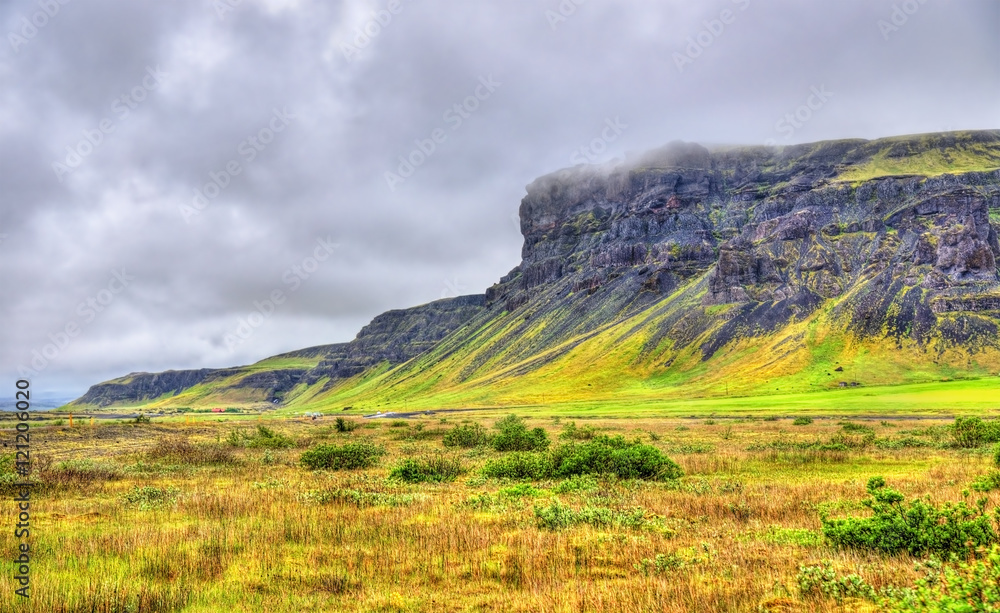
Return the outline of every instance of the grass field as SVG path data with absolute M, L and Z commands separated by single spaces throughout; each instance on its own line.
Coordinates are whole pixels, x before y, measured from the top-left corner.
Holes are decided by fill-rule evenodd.
M 36 422 L 31 433 L 36 477 L 41 483 L 32 507 L 32 600 L 16 600 L 10 563 L 0 577 L 0 610 L 49 612 L 370 611 L 878 611 L 872 602 L 802 593 L 799 568 L 829 561 L 839 573 L 856 573 L 874 588 L 912 585 L 916 578 L 913 557 L 834 548 L 823 539 L 819 513 L 863 515 L 866 480 L 879 474 L 908 497 L 929 495 L 936 501 L 958 501 L 970 482 L 990 468 L 990 447 L 956 449 L 948 430 L 951 418 L 908 414 L 901 408 L 913 391 L 967 399 L 953 406 L 986 410 L 988 385 L 973 381 L 882 396 L 866 406 L 863 393 L 849 389 L 826 405 L 852 414 L 851 420 L 819 416 L 806 426 L 763 412 L 739 415 L 736 411 L 764 405 L 715 404 L 716 417 L 685 418 L 681 413 L 705 410 L 692 404 L 659 414 L 651 410 L 627 417 L 608 407 L 567 411 L 591 416 L 573 419 L 541 409 L 523 412 L 530 428 L 543 427 L 555 446 L 571 422 L 579 436 L 620 435 L 652 445 L 676 461 L 685 473 L 679 480 L 649 481 L 600 476 L 522 481 L 483 477 L 484 467 L 506 455 L 485 447 L 445 448 L 442 437 L 455 426 L 480 423 L 489 431 L 501 412 L 454 413 L 406 420 L 353 418 L 354 431 L 338 432 L 331 417 L 315 420 L 285 418 L 180 416 L 143 423 L 77 419 L 73 427 Z M 368 441 L 386 450 L 373 467 L 349 470 L 309 470 L 299 463 L 303 453 L 317 445 Z M 452 481 L 413 484 L 389 474 L 405 459 L 445 460 L 462 471 Z M 775 397 L 772 414 L 797 409 L 796 398 Z M 0 551 L 14 551 L 13 531 L 2 526 Z

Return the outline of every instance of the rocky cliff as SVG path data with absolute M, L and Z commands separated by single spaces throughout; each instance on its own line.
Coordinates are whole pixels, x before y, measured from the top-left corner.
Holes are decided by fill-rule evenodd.
M 157 373 L 133 373 L 123 378 L 92 386 L 75 404 L 102 407 L 117 405 L 134 405 L 159 400 L 171 401 L 182 392 L 188 392 L 187 398 L 195 402 L 207 396 L 215 402 L 237 404 L 259 401 L 278 403 L 297 386 L 329 386 L 339 380 L 352 377 L 380 364 L 391 366 L 401 364 L 422 353 L 481 311 L 485 304 L 483 295 L 474 295 L 441 300 L 410 309 L 389 311 L 378 316 L 360 331 L 352 342 L 314 347 L 279 355 L 250 366 L 225 369 L 206 369 Z M 206 393 L 195 395 L 190 392 L 197 388 Z
M 930 376 L 960 366 L 974 373 L 1000 369 L 1000 280 L 998 276 L 1000 204 L 1000 130 L 816 143 L 782 148 L 740 147 L 712 149 L 680 142 L 614 166 L 570 168 L 538 179 L 529 185 L 519 211 L 524 242 L 521 263 L 483 295 L 380 315 L 351 343 L 287 354 L 284 359 L 316 358 L 312 367 L 258 372 L 242 377 L 239 384 L 266 391 L 262 396 L 321 406 L 344 402 L 390 405 L 401 398 L 472 404 L 525 401 L 547 391 L 567 398 L 637 388 L 711 394 L 724 378 L 751 394 L 780 385 L 805 390 L 839 383 L 831 371 L 848 366 L 859 372 L 873 359 L 883 366 L 870 382 L 909 380 L 914 369 Z M 233 377 L 227 370 L 196 374 L 132 375 L 126 393 L 94 387 L 81 404 L 117 403 Z M 885 354 L 905 347 L 912 353 L 886 361 Z

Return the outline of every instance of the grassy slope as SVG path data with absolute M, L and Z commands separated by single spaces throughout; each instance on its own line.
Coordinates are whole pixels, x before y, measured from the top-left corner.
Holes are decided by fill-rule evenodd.
M 772 408 L 778 410 L 867 408 L 879 411 L 984 409 L 992 407 L 989 395 L 1000 389 L 1000 381 L 990 377 L 1000 371 L 1000 355 L 988 352 L 972 356 L 957 348 L 946 351 L 894 342 L 859 342 L 840 330 L 830 314 L 835 301 L 808 319 L 794 323 L 773 336 L 737 340 L 705 361 L 696 343 L 676 352 L 669 340 L 650 350 L 647 342 L 673 308 L 690 308 L 690 302 L 675 296 L 662 303 L 604 329 L 580 341 L 547 350 L 558 357 L 526 372 L 519 363 L 498 371 L 488 364 L 467 380 L 459 380 L 457 374 L 480 359 L 479 352 L 489 349 L 491 340 L 511 325 L 509 316 L 499 316 L 476 333 L 476 342 L 459 343 L 454 338 L 410 363 L 340 383 L 332 392 L 293 401 L 290 408 L 326 410 L 352 406 L 365 410 L 383 410 L 546 405 L 588 409 L 621 407 L 625 410 L 732 410 Z M 937 389 L 955 390 L 954 402 L 941 403 Z M 981 381 L 947 385 L 948 379 L 986 377 Z M 863 387 L 840 389 L 840 383 L 860 382 Z M 534 327 L 547 325 L 540 319 Z
M 995 147 L 980 143 L 970 142 L 968 133 L 955 133 L 957 141 L 953 146 L 941 148 L 935 146 L 938 135 L 931 134 L 880 139 L 881 149 L 866 162 L 850 167 L 841 174 L 838 179 L 851 182 L 859 182 L 883 176 L 908 175 L 937 176 L 943 174 L 954 174 L 970 172 L 984 172 L 1000 169 L 1000 158 Z M 915 150 L 908 155 L 898 157 L 889 155 L 891 147 L 905 143 L 912 144 Z

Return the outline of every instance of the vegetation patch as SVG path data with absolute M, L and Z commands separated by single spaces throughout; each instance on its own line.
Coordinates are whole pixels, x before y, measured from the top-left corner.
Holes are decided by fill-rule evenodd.
M 398 479 L 410 483 L 435 482 L 448 482 L 453 481 L 465 471 L 459 459 L 439 454 L 415 459 L 404 459 L 393 468 L 390 473 L 390 478 Z
M 618 527 L 638 529 L 646 527 L 651 524 L 660 525 L 655 519 L 647 519 L 647 510 L 638 507 L 626 510 L 617 510 L 604 507 L 597 507 L 587 506 L 575 511 L 572 507 L 563 504 L 556 498 L 547 506 L 534 506 L 534 512 L 537 528 L 551 530 L 562 530 L 581 524 L 585 524 L 600 528 Z
M 912 555 L 937 554 L 971 554 L 979 547 L 988 546 L 997 542 L 997 534 L 990 516 L 986 512 L 987 499 L 980 500 L 975 507 L 969 507 L 964 501 L 936 506 L 928 501 L 916 499 L 905 504 L 903 494 L 886 486 L 885 480 L 880 477 L 872 477 L 865 488 L 871 497 L 861 503 L 873 512 L 870 518 L 830 519 L 822 515 L 823 533 L 832 545 L 845 548 L 867 549 L 889 554 L 905 552 Z
M 227 442 L 232 446 L 236 447 L 253 448 L 266 448 L 273 449 L 294 447 L 294 441 L 289 437 L 262 425 L 258 425 L 254 431 L 248 431 L 241 429 L 232 431 L 227 438 Z
M 1000 442 L 1000 422 L 994 421 L 985 421 L 977 417 L 957 418 L 952 428 L 952 433 L 956 446 L 963 448 L 977 448 L 988 444 Z
M 121 496 L 121 500 L 124 505 L 134 507 L 140 510 L 149 510 L 173 504 L 176 500 L 180 491 L 174 487 L 161 488 L 150 486 L 143 487 L 135 486 L 130 490 Z
M 194 444 L 184 437 L 161 438 L 145 454 L 147 459 L 151 460 L 184 465 L 209 465 L 230 464 L 236 462 L 231 450 L 219 444 L 209 443 Z
M 302 454 L 300 462 L 303 466 L 312 470 L 335 470 L 368 468 L 376 465 L 387 452 L 384 448 L 369 441 L 359 441 L 345 444 L 341 446 L 328 444 L 318 445 Z
M 356 430 L 359 426 L 358 422 L 342 417 L 336 417 L 334 427 L 337 433 L 348 433 Z
M 555 476 L 562 477 L 591 474 L 612 474 L 623 479 L 668 480 L 681 478 L 683 472 L 679 466 L 655 447 L 635 441 L 628 441 L 622 436 L 610 437 L 603 434 L 586 443 L 578 444 L 571 443 L 560 447 L 553 453 L 553 467 Z
M 491 442 L 492 447 L 497 451 L 501 452 L 520 451 L 539 451 L 547 449 L 549 445 L 548 433 L 543 429 L 539 427 L 529 430 L 521 418 L 514 415 L 510 415 L 498 421 L 494 426 L 497 431 Z
M 446 433 L 443 438 L 443 444 L 448 447 L 472 448 L 489 444 L 490 438 L 487 430 L 477 423 L 465 425 L 457 425 Z
M 360 491 L 353 489 L 331 489 L 329 490 L 310 490 L 303 493 L 300 497 L 303 502 L 319 504 L 343 504 L 356 506 L 361 508 L 370 507 L 400 507 L 412 505 L 417 499 L 417 495 L 366 491 Z
M 700 548 L 693 547 L 683 548 L 668 554 L 658 554 L 652 558 L 643 558 L 634 568 L 646 575 L 661 575 L 696 566 L 710 563 L 714 557 L 714 552 L 708 544 L 703 543 Z

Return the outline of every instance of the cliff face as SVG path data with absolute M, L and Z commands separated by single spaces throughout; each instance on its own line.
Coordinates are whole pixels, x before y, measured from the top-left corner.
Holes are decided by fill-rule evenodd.
M 784 148 L 743 148 L 711 152 L 697 145 L 675 144 L 607 172 L 585 168 L 567 169 L 534 181 L 520 207 L 524 240 L 521 265 L 487 292 L 487 303 L 511 311 L 528 304 L 539 286 L 563 290 L 536 310 L 550 311 L 581 301 L 580 294 L 603 293 L 602 310 L 616 317 L 664 299 L 693 279 L 702 278 L 700 306 L 733 305 L 726 318 L 741 322 L 715 328 L 700 323 L 706 350 L 720 347 L 738 335 L 766 333 L 807 316 L 833 301 L 844 325 L 863 335 L 897 335 L 924 341 L 939 337 L 961 342 L 963 336 L 943 314 L 960 313 L 983 334 L 996 334 L 1000 245 L 989 212 L 1000 210 L 1000 171 L 924 176 L 912 156 L 979 153 L 985 165 L 1000 166 L 1000 132 L 985 132 L 880 141 L 842 141 Z M 874 166 L 884 160 L 913 165 L 913 174 L 880 174 Z M 567 335 L 582 333 L 607 321 L 575 317 Z M 694 337 L 679 328 L 672 337 L 693 342 Z
M 473 403 L 498 398 L 523 399 L 544 381 L 566 378 L 568 388 L 589 385 L 609 389 L 612 363 L 622 381 L 670 381 L 673 387 L 699 382 L 703 391 L 725 374 L 763 381 L 821 369 L 833 345 L 845 363 L 888 347 L 916 346 L 913 363 L 938 364 L 956 350 L 971 370 L 999 367 L 1000 260 L 1000 131 L 820 143 L 781 148 L 749 147 L 712 150 L 679 142 L 613 167 L 575 167 L 543 177 L 531 183 L 521 204 L 522 262 L 483 295 L 381 314 L 352 342 L 275 357 L 317 360 L 302 371 L 243 378 L 241 385 L 268 389 L 271 399 L 296 390 L 312 403 L 364 400 L 385 404 L 417 393 Z M 153 384 L 146 374 L 129 384 L 139 395 L 184 388 L 175 374 Z M 726 356 L 755 345 L 758 352 L 779 351 L 765 366 Z M 380 377 L 378 392 L 361 392 L 358 383 Z M 706 371 L 696 363 L 725 359 L 728 366 Z M 216 373 L 189 376 L 208 383 Z M 102 402 L 123 396 L 101 394 Z

